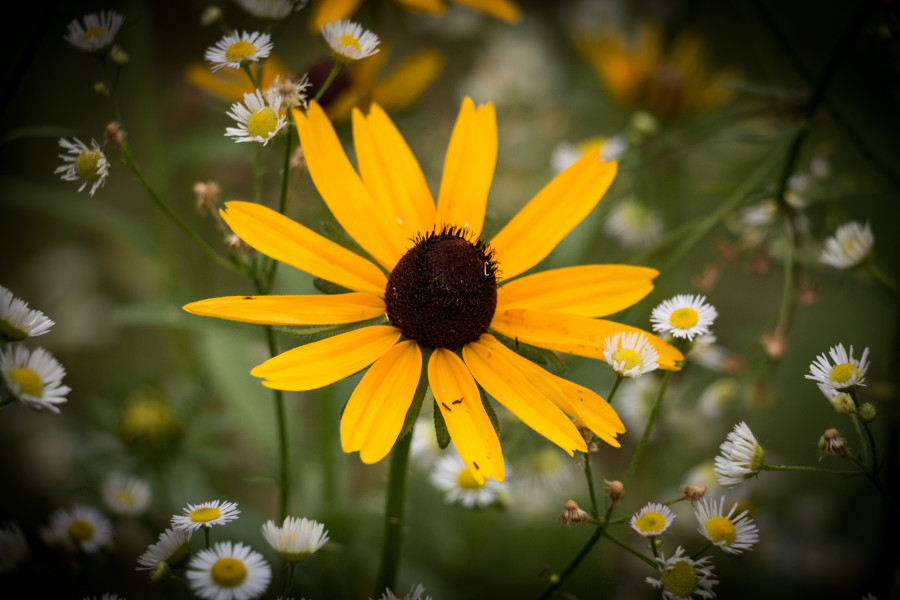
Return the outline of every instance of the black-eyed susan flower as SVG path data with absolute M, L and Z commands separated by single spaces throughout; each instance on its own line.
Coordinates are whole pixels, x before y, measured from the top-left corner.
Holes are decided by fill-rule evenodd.
M 98 13 L 87 14 L 83 19 L 83 24 L 76 19 L 72 20 L 68 25 L 68 30 L 64 39 L 78 48 L 87 52 L 99 52 L 109 47 L 125 21 L 125 17 L 121 14 L 114 11 L 102 11 Z
M 836 229 L 834 235 L 826 239 L 824 248 L 820 256 L 819 261 L 839 269 L 851 269 L 859 267 L 865 264 L 871 256 L 874 243 L 874 236 L 868 222 L 862 224 L 852 221 L 842 225 Z
M 39 411 L 46 410 L 56 413 L 60 412 L 58 405 L 66 402 L 66 396 L 72 389 L 62 384 L 62 380 L 65 375 L 65 369 L 51 354 L 42 348 L 29 349 L 19 344 L 16 344 L 0 349 L 0 376 L 6 388 L 13 397 Z
M 210 600 L 245 600 L 258 597 L 267 589 L 272 577 L 271 568 L 260 553 L 241 543 L 218 542 L 212 548 L 199 551 L 190 561 L 186 575 L 191 589 L 198 597 Z
M 82 505 L 74 505 L 69 508 L 61 508 L 55 511 L 51 517 L 48 525 L 40 530 L 40 535 L 47 544 L 53 546 L 70 553 L 74 553 L 79 550 L 87 554 L 95 554 L 102 548 L 112 542 L 113 534 L 113 526 L 109 519 L 94 507 Z
M 482 404 L 479 385 L 517 417 L 571 454 L 588 448 L 572 417 L 614 447 L 624 427 L 612 407 L 593 391 L 549 373 L 504 345 L 496 335 L 555 351 L 602 359 L 605 338 L 615 333 L 641 330 L 599 318 L 636 303 L 652 289 L 653 269 L 620 265 L 587 265 L 551 270 L 516 278 L 542 260 L 594 207 L 615 176 L 616 164 L 598 161 L 599 150 L 589 153 L 546 185 L 490 242 L 479 239 L 498 148 L 493 105 L 477 107 L 466 98 L 451 137 L 436 205 L 418 162 L 385 112 L 375 104 L 368 116 L 353 112 L 354 139 L 359 173 L 353 168 L 321 106 L 312 102 L 308 115 L 293 111 L 311 177 L 336 219 L 372 258 L 364 258 L 262 205 L 230 201 L 221 215 L 237 235 L 262 253 L 347 289 L 346 293 L 326 296 L 234 296 L 193 302 L 184 309 L 195 314 L 269 325 L 361 324 L 365 326 L 279 354 L 251 371 L 269 388 L 306 391 L 336 382 L 371 365 L 344 408 L 340 430 L 343 449 L 372 464 L 387 455 L 400 433 L 421 377 L 426 377 L 454 445 L 477 480 L 504 478 L 504 467 L 498 437 Z M 683 356 L 673 347 L 648 333 L 663 369 L 674 369 Z
M 82 191 L 86 186 L 91 185 L 89 193 L 92 196 L 104 184 L 109 172 L 109 163 L 97 142 L 92 139 L 90 148 L 76 137 L 71 142 L 61 137 L 58 144 L 66 150 L 66 154 L 58 155 L 65 162 L 53 172 L 66 181 L 80 181 L 81 185 L 77 191 Z
M 309 32 L 316 32 L 327 23 L 340 19 L 346 19 L 353 15 L 362 3 L 362 0 L 317 0 L 311 9 L 309 24 Z M 511 23 L 518 22 L 521 18 L 521 10 L 517 3 L 512 0 L 454 0 L 452 1 L 467 8 L 483 12 L 493 17 Z M 399 6 L 410 11 L 438 16 L 442 15 L 446 10 L 446 0 L 395 0 Z
M 377 35 L 370 31 L 364 29 L 360 24 L 346 20 L 337 20 L 325 24 L 321 29 L 322 34 L 331 48 L 335 60 L 343 63 L 357 61 L 372 55 L 378 52 L 379 39 Z
M 842 343 L 829 349 L 830 362 L 824 352 L 810 364 L 810 372 L 804 378 L 818 382 L 820 388 L 826 387 L 836 391 L 848 391 L 865 385 L 865 377 L 868 367 L 868 357 L 869 347 L 865 348 L 859 360 L 853 357 L 853 346 L 851 345 L 848 353 Z
M 27 338 L 42 335 L 48 332 L 55 323 L 45 316 L 41 311 L 30 309 L 26 302 L 14 296 L 12 292 L 5 287 L 0 286 L 0 340 L 11 342 L 21 341 Z
M 733 431 L 728 434 L 725 441 L 720 445 L 721 455 L 715 458 L 715 465 L 714 470 L 720 485 L 736 485 L 759 473 L 765 463 L 765 451 L 758 442 L 750 429 L 744 421 L 734 425 Z
M 753 519 L 748 516 L 747 509 L 735 516 L 738 505 L 736 501 L 726 515 L 724 511 L 724 496 L 717 502 L 708 498 L 702 498 L 695 509 L 695 515 L 698 521 L 700 533 L 716 546 L 729 553 L 738 554 L 746 550 L 751 550 L 753 545 L 759 540 L 758 531 Z
M 716 596 L 713 587 L 719 582 L 714 576 L 710 557 L 704 557 L 696 560 L 684 555 L 684 550 L 680 545 L 669 559 L 665 559 L 663 554 L 657 559 L 660 569 L 660 575 L 659 579 L 647 577 L 645 581 L 654 587 L 661 589 L 664 600 L 688 600 L 695 597 L 710 599 Z
M 633 529 L 642 536 L 647 537 L 660 535 L 666 531 L 672 523 L 676 515 L 665 505 L 658 503 L 649 503 L 638 512 L 634 514 L 630 520 L 630 524 Z
M 235 502 L 221 502 L 217 500 L 194 505 L 189 503 L 181 515 L 174 515 L 171 519 L 172 526 L 177 529 L 193 532 L 203 527 L 209 528 L 215 525 L 221 525 L 238 518 L 240 511 Z
M 329 536 L 322 523 L 313 520 L 287 516 L 280 527 L 271 520 L 267 521 L 262 527 L 262 534 L 280 559 L 288 563 L 297 564 L 306 560 L 328 542 Z
M 213 46 L 207 49 L 204 56 L 205 60 L 211 62 L 213 72 L 226 66 L 237 70 L 250 63 L 257 62 L 269 56 L 273 47 L 270 34 L 258 32 L 236 32 L 225 36 Z

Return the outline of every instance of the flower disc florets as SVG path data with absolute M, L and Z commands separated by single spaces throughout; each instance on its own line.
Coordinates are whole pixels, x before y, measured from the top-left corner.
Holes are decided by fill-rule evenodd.
M 416 239 L 415 244 L 399 261 L 390 275 L 385 293 L 385 302 L 389 320 L 404 336 L 417 342 L 421 347 L 456 349 L 476 340 L 486 331 L 493 317 L 497 302 L 497 268 L 488 245 L 480 240 L 473 243 L 466 238 L 462 229 L 445 227 L 438 232 L 432 232 Z

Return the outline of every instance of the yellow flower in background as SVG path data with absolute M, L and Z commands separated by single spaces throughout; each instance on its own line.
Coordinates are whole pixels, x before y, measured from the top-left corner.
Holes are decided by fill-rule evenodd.
M 232 101 L 241 101 L 247 93 L 253 93 L 256 89 L 250 81 L 246 73 L 241 70 L 225 69 L 213 72 L 207 64 L 197 62 L 189 65 L 185 72 L 185 79 L 194 86 L 218 97 Z M 283 62 L 274 55 L 270 55 L 262 68 L 262 75 L 260 83 L 260 89 L 265 90 L 273 85 L 277 77 L 284 79 L 292 77 L 292 73 Z M 260 67 L 259 63 L 249 66 L 259 80 Z
M 308 26 L 311 33 L 318 33 L 320 28 L 333 21 L 350 18 L 362 4 L 362 0 L 316 0 L 312 7 Z M 521 18 L 521 10 L 516 2 L 512 0 L 451 0 L 456 3 L 469 8 L 483 12 L 493 17 L 511 23 L 517 23 Z M 409 11 L 440 16 L 446 11 L 446 0 L 394 0 L 399 6 Z
M 416 158 L 384 110 L 374 103 L 368 116 L 355 109 L 352 115 L 354 146 L 359 172 L 352 166 L 329 119 L 317 103 L 311 103 L 308 114 L 293 110 L 311 178 L 337 221 L 373 260 L 365 258 L 262 205 L 229 201 L 221 215 L 240 239 L 264 254 L 345 288 L 349 292 L 327 296 L 231 296 L 194 302 L 183 307 L 194 314 L 260 324 L 292 326 L 359 323 L 380 318 L 384 320 L 286 351 L 251 370 L 268 388 L 309 391 L 333 383 L 369 367 L 344 408 L 340 429 L 344 452 L 359 451 L 362 461 L 372 464 L 388 454 L 400 433 L 420 380 L 424 373 L 457 451 L 479 484 L 488 476 L 502 481 L 505 472 L 499 440 L 481 400 L 478 384 L 519 419 L 570 453 L 588 449 L 572 418 L 615 447 L 624 427 L 614 409 L 595 392 L 552 374 L 503 345 L 493 333 L 554 351 L 602 359 L 605 338 L 615 333 L 642 332 L 657 352 L 661 369 L 676 369 L 682 354 L 656 336 L 601 318 L 635 304 L 650 292 L 657 270 L 625 265 L 588 265 L 556 269 L 515 278 L 538 264 L 596 205 L 616 175 L 617 163 L 599 161 L 599 149 L 589 152 L 545 186 L 489 243 L 479 239 L 498 150 L 494 105 L 475 106 L 468 97 L 463 103 L 449 143 L 436 204 Z M 424 371 L 422 348 L 430 351 Z
M 725 70 L 714 70 L 708 53 L 701 38 L 693 34 L 684 32 L 677 34 L 666 52 L 663 47 L 663 32 L 657 25 L 644 23 L 639 27 L 635 39 L 629 40 L 621 32 L 601 38 L 596 38 L 584 35 L 575 39 L 575 46 L 589 62 L 617 104 L 629 110 L 644 110 L 663 120 L 672 120 L 692 114 L 707 112 L 722 105 L 731 99 L 733 91 L 723 86 L 726 81 L 735 78 L 735 73 Z

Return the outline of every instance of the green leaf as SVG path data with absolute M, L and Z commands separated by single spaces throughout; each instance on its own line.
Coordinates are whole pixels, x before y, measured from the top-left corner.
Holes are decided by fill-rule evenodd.
M 508 348 L 523 357 L 545 368 L 552 373 L 558 376 L 563 376 L 567 370 L 566 366 L 555 353 L 549 350 L 523 343 L 516 339 L 512 339 L 495 332 L 491 332 L 495 337 Z
M 411 404 L 407 412 L 398 440 L 406 435 L 411 433 L 418 418 L 422 404 L 428 388 L 427 366 L 430 355 L 430 351 L 424 351 L 423 355 L 422 370 L 420 375 L 420 379 Z
M 447 426 L 436 400 L 434 406 L 434 420 L 435 432 L 438 444 L 441 449 L 445 449 L 450 443 L 451 439 Z
M 484 390 L 483 390 L 480 385 L 478 387 L 481 398 L 482 404 L 493 427 L 499 436 L 500 431 L 500 424 L 496 414 Z
M 328 338 L 341 333 L 345 333 L 351 331 L 374 325 L 382 325 L 386 323 L 385 317 L 377 317 L 372 319 L 352 323 L 340 324 L 317 325 L 305 326 L 276 326 L 272 328 L 277 332 L 288 335 L 294 338 L 299 338 L 302 344 L 306 344 Z
M 313 285 L 321 292 L 328 295 L 340 294 L 347 293 L 352 291 L 329 281 L 319 278 L 313 278 Z

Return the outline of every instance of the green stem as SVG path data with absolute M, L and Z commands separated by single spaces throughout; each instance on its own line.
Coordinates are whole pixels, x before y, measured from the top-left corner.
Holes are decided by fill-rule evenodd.
M 659 569 L 659 564 L 651 558 L 634 549 L 617 538 L 611 535 L 607 532 L 605 538 L 610 541 L 629 552 L 650 566 L 656 569 Z
M 288 430 L 283 391 L 273 388 L 273 397 L 275 404 L 278 435 L 279 471 L 280 503 L 280 519 L 283 521 L 287 515 L 290 502 L 291 476 L 290 466 Z M 274 331 L 272 327 L 268 326 L 265 329 L 270 356 L 276 356 L 278 352 Z
M 259 82 L 256 76 L 251 71 L 249 63 L 243 65 L 243 69 L 249 78 L 251 83 L 255 89 L 259 89 Z
M 545 600 L 551 596 L 553 592 L 559 588 L 584 559 L 604 533 L 604 528 L 599 525 L 578 553 L 559 577 L 549 586 L 544 591 L 537 600 Z
M 210 527 L 203 527 L 205 544 L 205 548 L 208 549 L 210 548 Z
M 865 263 L 865 270 L 871 275 L 884 287 L 895 296 L 900 296 L 900 289 L 898 289 L 897 284 L 886 275 L 881 269 L 874 265 L 873 261 L 870 260 Z
M 764 462 L 759 469 L 763 471 L 796 471 L 811 472 L 846 475 L 859 475 L 860 473 L 853 471 L 830 469 L 816 467 L 802 466 L 772 465 Z
M 666 388 L 673 374 L 673 371 L 667 371 L 654 404 L 649 415 L 643 434 L 633 455 L 630 462 L 622 483 L 627 487 L 627 483 L 633 475 L 636 469 L 646 443 L 656 419 Z
M 701 548 L 701 549 L 690 555 L 690 559 L 694 560 L 695 559 L 699 557 L 704 553 L 713 545 L 711 541 L 708 541 L 706 545 Z
M 397 440 L 391 453 L 389 476 L 384 523 L 384 536 L 379 573 L 373 597 L 381 597 L 385 589 L 394 589 L 397 574 L 399 569 L 406 482 L 408 467 L 409 451 L 413 434 L 409 433 Z
M 323 95 L 334 79 L 336 77 L 342 66 L 340 62 L 336 62 L 334 66 L 325 81 L 312 100 L 312 102 L 318 101 Z
M 851 413 L 849 416 L 856 432 L 861 448 L 861 463 L 868 465 L 868 441 L 864 435 L 862 429 L 859 419 L 856 413 Z
M 862 470 L 863 474 L 873 483 L 884 500 L 894 509 L 898 509 L 898 505 L 891 496 L 889 492 L 875 472 L 874 472 L 858 459 L 850 454 L 846 454 L 844 457 Z
M 289 593 L 292 587 L 296 563 L 289 563 L 285 565 L 286 567 L 287 575 L 285 579 L 285 583 L 282 597 L 287 598 L 291 595 Z
M 590 449 L 589 447 L 588 452 L 584 453 L 584 467 L 591 503 L 591 513 L 595 518 L 599 516 L 599 507 L 595 490 L 592 473 L 590 458 Z
M 278 212 L 285 215 L 287 209 L 290 181 L 290 164 L 293 136 L 289 130 L 285 136 L 285 151 L 284 156 L 281 187 Z M 279 262 L 272 259 L 266 274 L 266 294 L 271 290 L 274 280 L 275 275 Z

